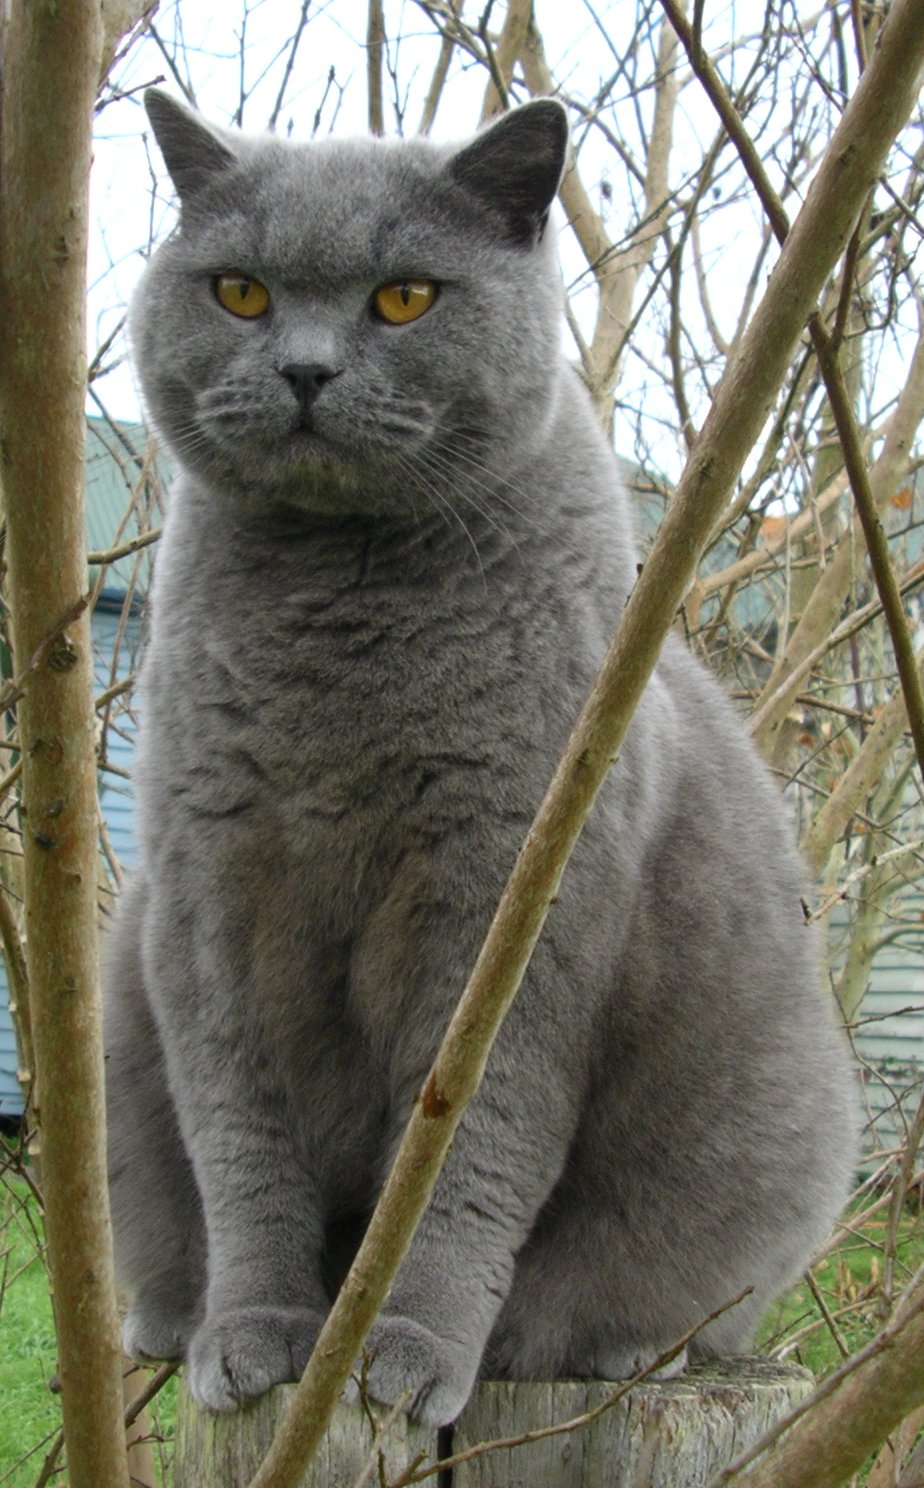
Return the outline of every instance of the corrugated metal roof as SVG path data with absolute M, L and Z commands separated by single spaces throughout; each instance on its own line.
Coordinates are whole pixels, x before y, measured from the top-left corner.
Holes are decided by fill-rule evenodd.
M 87 417 L 86 501 L 88 548 L 91 554 L 105 554 L 144 537 L 161 524 L 167 467 L 144 425 L 95 417 Z M 106 600 L 113 603 L 128 593 L 142 599 L 149 587 L 154 546 L 148 545 L 104 564 L 90 566 L 91 583 L 96 584 L 101 577 Z
M 137 856 L 134 829 L 134 806 L 130 773 L 137 729 L 137 719 L 130 695 L 119 695 L 100 714 L 99 754 L 100 766 L 98 780 L 102 815 L 113 852 L 121 865 L 128 868 L 134 866 Z M 137 617 L 131 617 L 123 624 L 122 615 L 97 611 L 93 618 L 94 656 L 99 693 L 134 675 L 137 669 L 142 641 L 142 623 Z

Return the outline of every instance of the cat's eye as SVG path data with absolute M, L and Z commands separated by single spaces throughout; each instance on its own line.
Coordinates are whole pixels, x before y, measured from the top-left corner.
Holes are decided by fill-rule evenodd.
M 401 280 L 382 286 L 375 294 L 373 302 L 376 313 L 383 320 L 392 325 L 403 325 L 418 319 L 431 307 L 437 297 L 437 285 L 429 280 Z
M 236 316 L 244 318 L 256 318 L 266 313 L 270 303 L 270 293 L 260 281 L 232 271 L 217 274 L 212 282 L 216 297 L 222 306 Z

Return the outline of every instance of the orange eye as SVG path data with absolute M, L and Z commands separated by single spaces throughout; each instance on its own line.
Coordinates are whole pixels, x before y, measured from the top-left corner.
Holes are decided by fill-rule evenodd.
M 236 272 L 229 271 L 217 275 L 213 282 L 214 291 L 220 304 L 231 313 L 241 318 L 256 318 L 264 314 L 270 306 L 270 293 L 261 282 Z
M 430 281 L 416 280 L 403 280 L 385 285 L 376 292 L 373 303 L 378 316 L 389 324 L 396 325 L 406 324 L 420 318 L 433 304 L 437 295 L 437 285 Z

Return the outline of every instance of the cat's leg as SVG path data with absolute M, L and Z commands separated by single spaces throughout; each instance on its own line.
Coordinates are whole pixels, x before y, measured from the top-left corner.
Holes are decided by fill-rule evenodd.
M 390 1403 L 409 1393 L 409 1413 L 431 1425 L 453 1420 L 465 1404 L 477 1374 L 483 1349 L 511 1285 L 516 1255 L 563 1167 L 578 1113 L 584 1030 L 572 1028 L 570 1039 L 544 987 L 555 981 L 547 947 L 539 949 L 530 973 L 491 1056 L 481 1088 L 463 1116 L 439 1180 L 384 1309 L 367 1339 L 365 1369 L 370 1393 Z M 357 990 L 366 972 L 377 979 L 380 1001 L 392 994 L 381 989 L 403 986 L 406 998 L 402 1040 L 393 1052 L 394 1067 L 404 1066 L 408 1078 L 396 1090 L 396 1127 L 409 1117 L 441 1029 L 433 1027 L 432 999 L 442 993 L 445 1019 L 451 1010 L 451 996 L 462 987 L 477 948 L 444 917 L 422 912 L 416 923 L 429 925 L 434 936 L 404 941 L 405 956 L 380 939 L 367 967 L 356 965 Z M 413 1010 L 430 1001 L 426 1019 Z
M 227 893 L 227 879 L 218 898 L 182 896 L 179 888 L 164 891 L 146 930 L 145 969 L 158 988 L 158 1007 L 184 1143 L 189 1152 L 203 1208 L 207 1235 L 208 1273 L 205 1313 L 187 1349 L 187 1382 L 194 1400 L 209 1410 L 233 1409 L 279 1382 L 299 1379 L 328 1309 L 320 1274 L 323 1223 L 318 1187 L 299 1152 L 280 1050 L 273 1042 L 273 1013 L 266 983 L 255 968 L 254 929 L 247 898 Z
M 167 1081 L 162 1048 L 145 993 L 140 962 L 140 941 L 144 886 L 139 879 L 127 891 L 115 925 L 106 938 L 105 1046 L 110 1190 L 117 1274 L 131 1298 L 124 1326 L 125 1352 L 136 1358 L 181 1359 L 203 1310 L 206 1277 L 205 1240 L 201 1206 L 193 1174 L 181 1138 Z
M 478 1372 L 482 1353 L 512 1282 L 515 1258 L 564 1161 L 573 1117 L 569 1093 L 558 1087 L 550 1071 L 538 1072 L 537 1049 L 522 1044 L 518 1053 L 529 1069 L 521 1076 L 515 1058 L 492 1057 L 482 1086 L 457 1129 L 446 1164 L 382 1314 L 367 1337 L 368 1381 L 372 1395 L 391 1403 L 410 1390 L 409 1412 L 419 1419 L 434 1426 L 453 1420 L 464 1406 Z
M 578 1185 L 568 1180 L 557 1188 L 518 1258 L 513 1284 L 484 1355 L 481 1373 L 486 1378 L 540 1379 L 577 1377 L 624 1380 L 651 1369 L 654 1378 L 671 1378 L 683 1371 L 689 1359 L 685 1346 L 659 1366 L 656 1361 L 676 1348 L 689 1328 L 707 1311 L 695 1301 L 695 1283 L 685 1290 L 678 1265 L 671 1275 L 669 1218 L 662 1214 L 663 1237 L 659 1247 L 653 1247 L 647 1227 L 633 1227 L 627 1213 L 620 1213 L 594 1184 Z

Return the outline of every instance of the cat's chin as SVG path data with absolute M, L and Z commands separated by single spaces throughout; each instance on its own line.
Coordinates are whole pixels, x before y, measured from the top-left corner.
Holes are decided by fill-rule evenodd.
M 422 508 L 421 493 L 416 491 L 405 470 L 397 470 L 384 458 L 377 467 L 366 452 L 360 461 L 310 437 L 302 441 L 288 443 L 259 453 L 253 451 L 236 461 L 224 457 L 206 472 L 195 471 L 197 480 L 207 486 L 222 488 L 224 495 L 253 515 L 281 509 L 317 520 L 342 520 L 351 518 L 418 519 Z

